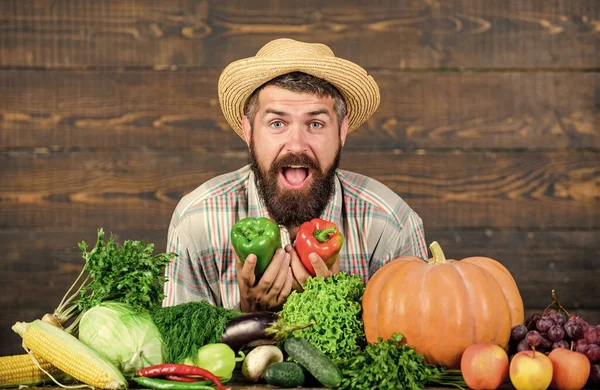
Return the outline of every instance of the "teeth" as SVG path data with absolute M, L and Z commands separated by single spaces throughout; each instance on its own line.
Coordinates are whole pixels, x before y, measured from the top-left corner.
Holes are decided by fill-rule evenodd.
M 293 166 L 289 166 L 289 168 L 306 168 L 308 167 L 296 165 L 291 165 Z

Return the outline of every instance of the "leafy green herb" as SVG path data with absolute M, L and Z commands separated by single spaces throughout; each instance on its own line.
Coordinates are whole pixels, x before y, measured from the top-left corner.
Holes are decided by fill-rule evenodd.
M 151 316 L 163 337 L 165 345 L 165 363 L 181 363 L 186 359 L 190 359 L 195 363 L 199 348 L 205 345 L 220 342 L 220 336 L 224 333 L 227 323 L 233 318 L 243 313 L 238 311 L 212 305 L 204 301 L 196 301 L 169 307 L 158 307 L 151 311 Z
M 328 278 L 318 277 L 308 279 L 304 286 L 304 291 L 299 294 L 296 290 L 290 294 L 279 315 L 289 324 L 306 324 L 312 322 L 316 323 L 311 327 L 295 331 L 294 335 L 309 341 L 330 358 L 336 362 L 341 359 L 346 359 L 357 354 L 365 343 L 365 337 L 361 315 L 361 307 L 360 300 L 364 291 L 364 284 L 359 277 L 341 272 Z
M 376 388 L 403 389 L 422 389 L 428 384 L 433 384 L 463 388 L 467 387 L 460 370 L 451 370 L 427 364 L 422 355 L 416 353 L 414 349 L 401 343 L 403 336 L 399 334 L 394 334 L 391 339 L 384 341 L 381 337 L 377 343 L 369 344 L 360 354 L 340 362 L 343 378 L 340 389 L 372 389 Z
M 104 230 L 99 228 L 95 246 L 88 252 L 88 244 L 84 241 L 80 242 L 78 246 L 83 252 L 82 256 L 85 261 L 83 268 L 77 279 L 65 295 L 53 315 L 60 324 L 65 325 L 69 320 L 74 319 L 66 330 L 70 333 L 76 333 L 81 316 L 89 309 L 105 301 L 114 301 L 128 304 L 137 312 L 150 309 L 160 304 L 163 298 L 164 268 L 176 254 L 168 253 L 153 255 L 154 244 L 146 245 L 143 241 L 133 240 L 126 240 L 122 246 L 117 245 L 112 234 L 108 240 L 104 242 Z M 74 294 L 69 295 L 75 289 Z

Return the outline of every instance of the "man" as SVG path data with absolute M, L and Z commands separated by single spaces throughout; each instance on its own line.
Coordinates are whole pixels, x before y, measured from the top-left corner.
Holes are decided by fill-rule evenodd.
M 401 255 L 412 255 L 427 258 L 421 219 L 401 198 L 383 184 L 362 175 L 338 169 L 340 154 L 348 133 L 354 131 L 376 111 L 380 99 L 378 85 L 361 67 L 349 61 L 335 57 L 331 49 L 322 44 L 310 44 L 287 39 L 278 39 L 268 43 L 253 57 L 236 61 L 226 67 L 219 79 L 219 97 L 222 110 L 229 124 L 248 143 L 250 164 L 236 171 L 219 176 L 205 183 L 183 198 L 174 212 L 169 230 L 167 250 L 179 254 L 166 269 L 165 305 L 170 306 L 193 300 L 206 300 L 213 304 L 248 312 L 279 309 L 293 289 L 299 290 L 309 276 L 293 246 L 299 225 L 316 217 L 335 222 L 345 239 L 338 260 L 330 271 L 318 254 L 311 254 L 310 259 L 317 275 L 326 277 L 340 271 L 358 275 L 366 282 L 382 265 Z M 245 217 L 268 217 L 279 224 L 284 248 L 277 251 L 263 276 L 257 281 L 254 275 L 256 256 L 250 254 L 243 264 L 231 248 L 230 231 L 234 223 Z

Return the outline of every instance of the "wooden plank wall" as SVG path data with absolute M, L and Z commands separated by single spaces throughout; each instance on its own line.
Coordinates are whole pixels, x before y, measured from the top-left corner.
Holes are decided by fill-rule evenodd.
M 217 102 L 217 78 L 228 62 L 252 55 L 268 40 L 282 36 L 329 44 L 338 56 L 358 62 L 367 68 L 381 86 L 381 108 L 361 129 L 349 137 L 341 165 L 384 182 L 409 202 L 424 220 L 428 242 L 439 240 L 449 257 L 488 255 L 507 265 L 519 285 L 528 313 L 539 310 L 550 302 L 550 291 L 555 288 L 563 305 L 597 324 L 600 320 L 600 3 L 596 0 L 425 0 L 280 1 L 272 0 L 114 0 L 9 0 L 0 2 L 0 276 L 0 354 L 22 352 L 19 340 L 9 328 L 16 320 L 32 320 L 55 307 L 82 267 L 78 241 L 94 242 L 97 227 L 113 232 L 118 240 L 144 239 L 164 249 L 169 218 L 179 199 L 202 182 L 218 174 L 236 169 L 247 162 L 246 145 L 229 129 Z

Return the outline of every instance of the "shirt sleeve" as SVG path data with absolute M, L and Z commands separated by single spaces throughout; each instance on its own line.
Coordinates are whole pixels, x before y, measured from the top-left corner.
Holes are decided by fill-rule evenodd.
M 164 284 L 164 293 L 163 306 L 173 306 L 192 301 L 206 301 L 214 305 L 216 304 L 215 299 L 211 291 L 211 287 L 207 279 L 203 268 L 197 266 L 196 262 L 203 260 L 196 255 L 194 249 L 186 239 L 179 234 L 178 227 L 174 227 L 173 221 L 169 227 L 167 243 L 167 251 L 178 254 L 165 269 L 166 280 Z
M 369 279 L 380 268 L 396 258 L 403 256 L 415 256 L 420 258 L 427 259 L 427 252 L 423 227 L 422 220 L 414 211 L 410 210 L 401 225 L 388 222 L 378 240 L 377 246 L 369 265 Z
M 400 246 L 401 250 L 395 254 L 395 257 L 404 256 L 415 256 L 426 260 L 428 258 L 425 237 L 422 220 L 414 211 L 411 211 L 408 216 L 402 229 L 403 240 L 402 241 L 403 245 Z

